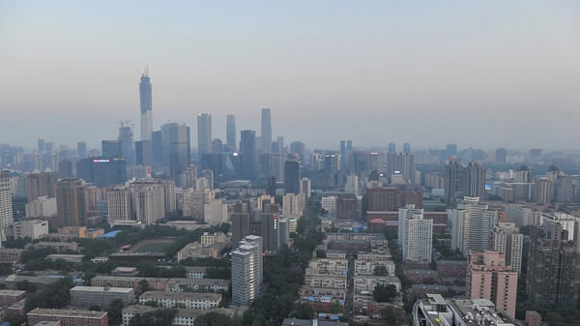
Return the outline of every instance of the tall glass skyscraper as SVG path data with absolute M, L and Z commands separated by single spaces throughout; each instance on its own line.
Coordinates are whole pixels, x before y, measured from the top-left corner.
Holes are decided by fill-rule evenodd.
M 139 89 L 140 95 L 140 123 L 141 141 L 150 141 L 152 137 L 153 128 L 152 115 L 152 86 L 148 72 L 148 66 L 143 73 L 140 79 Z
M 198 152 L 200 156 L 204 154 L 211 153 L 212 151 L 212 116 L 206 113 L 202 113 L 197 115 L 197 128 L 198 148 Z
M 235 151 L 237 147 L 236 142 L 236 132 L 235 115 L 227 115 L 226 134 L 226 143 L 230 150 Z
M 271 110 L 268 108 L 263 108 L 261 116 L 261 148 L 263 152 L 267 153 L 271 153 L 272 143 L 272 133 L 271 114 Z

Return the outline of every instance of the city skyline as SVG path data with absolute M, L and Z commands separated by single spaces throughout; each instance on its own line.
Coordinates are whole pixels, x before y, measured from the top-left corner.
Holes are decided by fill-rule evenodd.
M 83 8 L 71 6 L 67 2 L 2 4 L 0 39 L 7 47 L 0 56 L 5 75 L 14 77 L 0 81 L 3 92 L 0 98 L 5 120 L 0 136 L 3 142 L 30 146 L 40 137 L 71 146 L 78 140 L 86 140 L 92 148 L 101 140 L 115 136 L 119 120 L 129 120 L 138 125 L 139 96 L 136 85 L 144 65 L 151 67 L 149 73 L 155 86 L 153 104 L 155 108 L 154 131 L 169 121 L 194 126 L 196 113 L 207 112 L 214 116 L 215 136 L 225 140 L 225 116 L 235 114 L 238 129 L 260 130 L 259 110 L 266 106 L 273 110 L 272 137 L 285 136 L 287 142 L 302 141 L 312 147 L 335 148 L 339 139 L 351 139 L 358 146 L 384 146 L 389 142 L 417 144 L 421 147 L 435 147 L 454 142 L 461 147 L 571 149 L 580 117 L 575 111 L 579 104 L 574 85 L 580 74 L 575 64 L 580 48 L 576 31 L 578 6 L 572 2 L 560 1 L 549 3 L 529 1 L 525 4 L 493 2 L 458 4 L 425 3 L 412 6 L 405 4 L 373 3 L 365 7 L 347 2 L 332 7 L 324 3 L 262 4 L 261 11 L 232 2 L 225 6 L 198 3 L 161 7 L 151 3 L 141 6 L 142 15 L 134 15 L 133 5 L 92 3 Z M 12 127 L 24 124 L 36 132 L 23 135 Z M 78 139 L 71 140 L 70 134 L 84 134 Z M 194 130 L 191 142 L 196 143 Z

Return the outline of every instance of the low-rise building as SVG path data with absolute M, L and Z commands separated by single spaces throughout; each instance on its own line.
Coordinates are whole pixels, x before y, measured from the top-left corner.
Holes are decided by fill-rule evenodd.
M 34 247 L 38 249 L 50 249 L 54 250 L 58 252 L 79 252 L 79 247 L 78 243 L 74 242 L 39 242 L 35 244 L 34 243 Z
M 318 259 L 310 259 L 308 267 L 306 270 L 306 274 L 313 274 L 336 275 L 346 275 L 348 268 L 348 260 L 343 259 L 316 258 Z
M 0 306 L 4 307 L 9 306 L 23 299 L 26 295 L 26 291 L 16 290 L 9 290 L 4 289 L 0 290 Z
M 208 310 L 192 309 L 178 309 L 172 323 L 173 326 L 193 326 L 196 318 L 204 314 L 209 313 Z M 143 305 L 131 305 L 126 307 L 122 311 L 122 326 L 129 326 L 131 320 L 134 316 L 138 314 L 142 315 L 146 313 L 151 313 L 161 309 Z M 219 309 L 212 309 L 211 312 L 225 315 L 229 316 L 233 316 L 234 314 L 232 309 Z
M 204 278 L 207 274 L 207 267 L 200 267 L 196 266 L 190 267 L 191 266 L 187 266 L 185 267 L 184 267 L 186 271 L 186 278 Z
M 229 288 L 230 284 L 230 280 L 215 279 L 187 278 L 172 278 L 167 282 L 166 287 L 166 292 L 187 292 L 191 291 L 198 292 L 218 292 L 222 291 L 227 292 Z
M 108 326 L 108 313 L 100 311 L 76 310 L 52 309 L 48 309 L 36 308 L 27 313 L 27 325 L 35 325 L 42 321 L 59 321 L 62 326 Z
M 206 226 L 207 225 L 199 224 L 195 221 L 185 220 L 178 220 L 176 221 L 170 221 L 162 225 L 164 225 L 174 227 L 178 229 L 183 229 L 188 231 L 192 231 Z
M 84 255 L 80 254 L 51 254 L 46 257 L 46 259 L 53 260 L 59 260 L 59 259 L 72 263 L 80 263 L 84 257 Z
M 196 243 L 191 243 L 187 245 L 182 249 L 178 253 L 178 263 L 188 258 L 196 259 L 199 258 L 207 258 L 211 257 L 213 258 L 217 258 L 222 249 L 226 246 L 222 243 L 218 243 L 211 245 L 204 245 L 198 242 L 194 242 Z
M 0 262 L 16 263 L 21 262 L 22 258 L 22 255 L 25 250 L 25 249 L 2 248 L 1 248 L 0 249 Z
M 340 276 L 318 275 L 314 274 L 312 275 L 307 275 L 305 278 L 305 284 L 311 287 L 316 288 L 329 288 L 342 289 L 346 289 L 347 283 L 347 279 L 346 275 L 344 276 Z
M 287 318 L 283 320 L 282 326 L 346 326 L 350 325 L 346 322 L 330 321 L 326 321 L 314 319 L 310 320 L 311 319 L 301 319 L 291 318 Z
M 135 299 L 135 293 L 133 288 L 128 288 L 100 286 L 75 286 L 70 290 L 71 298 L 71 304 L 76 307 L 84 307 L 99 306 L 102 308 L 108 307 L 111 302 L 117 299 L 119 299 L 126 305 L 133 303 Z
M 91 286 L 98 286 L 105 287 L 103 286 L 116 287 L 133 288 L 134 293 L 138 294 L 142 293 L 146 289 L 142 288 L 146 285 L 146 288 L 150 290 L 161 291 L 166 291 L 166 285 L 169 280 L 168 278 L 151 278 L 141 277 L 119 276 L 97 275 L 91 279 Z
M 29 238 L 33 240 L 39 239 L 43 237 L 49 233 L 48 221 L 44 220 L 26 220 L 17 222 L 5 228 L 6 237 L 16 239 L 22 239 Z
M 174 308 L 178 307 L 188 309 L 196 309 L 207 310 L 217 308 L 222 298 L 222 294 L 187 292 L 172 292 L 148 291 L 139 296 L 139 303 L 143 305 L 150 301 L 156 302 L 161 308 Z
M 114 276 L 121 276 L 132 277 L 137 276 L 139 272 L 138 272 L 137 268 L 133 267 L 117 267 L 111 271 L 111 275 Z
M 355 271 L 355 275 L 374 275 L 374 272 L 377 267 L 382 266 L 387 270 L 388 276 L 395 276 L 395 264 L 393 261 L 389 260 L 365 261 L 367 260 L 356 259 L 354 261 Z
M 202 245 L 205 245 L 224 244 L 224 245 L 230 242 L 229 236 L 228 235 L 221 232 L 216 233 L 212 234 L 205 232 L 201 237 L 200 241 Z
M 398 292 L 401 288 L 401 284 L 400 280 L 396 277 L 376 276 L 354 276 L 354 292 L 357 294 L 365 294 L 372 293 L 377 285 L 394 285 Z

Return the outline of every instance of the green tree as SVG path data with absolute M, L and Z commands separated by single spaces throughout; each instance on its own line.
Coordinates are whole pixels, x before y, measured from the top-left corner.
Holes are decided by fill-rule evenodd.
M 313 318 L 315 313 L 312 307 L 309 303 L 303 302 L 295 305 L 294 316 L 298 319 L 311 319 Z
M 327 257 L 326 252 L 325 250 L 321 249 L 317 249 L 316 252 L 316 257 L 319 258 L 325 258 Z
M 378 276 L 388 276 L 388 271 L 386 267 L 387 266 L 381 265 L 376 265 L 373 271 L 373 275 Z
M 122 300 L 118 299 L 116 299 L 111 302 L 107 308 L 109 322 L 109 326 L 117 326 L 121 324 L 122 322 L 122 310 L 124 305 Z
M 397 293 L 396 286 L 391 284 L 387 285 L 378 284 L 375 288 L 373 292 L 373 297 L 375 301 L 380 302 L 388 302 L 392 301 L 392 299 L 396 297 Z
M 333 302 L 333 303 L 330 310 L 331 310 L 331 313 L 336 314 L 338 314 L 341 310 L 341 304 L 338 302 Z

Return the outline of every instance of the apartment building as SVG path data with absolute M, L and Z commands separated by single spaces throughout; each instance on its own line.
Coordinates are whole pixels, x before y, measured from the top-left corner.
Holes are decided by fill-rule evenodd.
M 172 292 L 152 291 L 148 291 L 139 296 L 139 303 L 143 305 L 150 301 L 157 302 L 158 306 L 164 308 L 174 308 L 179 307 L 187 309 L 194 309 L 209 310 L 218 307 L 219 303 L 221 302 L 222 296 L 221 294 L 207 293 L 183 292 Z

